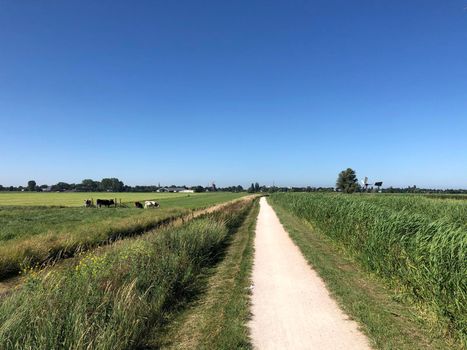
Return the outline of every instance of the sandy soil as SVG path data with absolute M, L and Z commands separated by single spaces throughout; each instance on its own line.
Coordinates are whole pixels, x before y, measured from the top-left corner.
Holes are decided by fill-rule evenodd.
M 252 319 L 249 324 L 254 347 L 258 349 L 322 349 L 326 350 L 339 349 L 347 350 L 356 349 L 370 349 L 367 338 L 359 331 L 357 323 L 350 320 L 340 309 L 337 304 L 330 296 L 323 281 L 307 263 L 298 248 L 292 241 L 282 226 L 272 207 L 267 203 L 265 198 L 261 198 L 260 203 L 261 207 L 256 226 L 255 253 L 253 272 L 252 301 Z

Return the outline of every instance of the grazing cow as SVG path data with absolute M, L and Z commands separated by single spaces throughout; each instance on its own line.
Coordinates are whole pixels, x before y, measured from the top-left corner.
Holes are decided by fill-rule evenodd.
M 92 201 L 88 199 L 87 198 L 84 202 L 84 206 L 87 207 L 91 207 L 92 205 Z
M 102 206 L 110 207 L 111 205 L 115 205 L 115 203 L 113 199 L 109 200 L 105 199 L 97 199 L 96 202 L 96 206 L 100 208 Z
M 136 208 L 144 209 L 143 208 L 143 204 L 140 202 L 136 202 L 134 203 Z
M 159 203 L 155 201 L 145 201 L 144 207 L 147 208 L 157 208 L 159 207 Z

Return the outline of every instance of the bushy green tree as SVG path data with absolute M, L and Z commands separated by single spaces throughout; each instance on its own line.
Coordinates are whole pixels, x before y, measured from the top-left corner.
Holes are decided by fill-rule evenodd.
M 58 182 L 58 183 L 52 186 L 52 191 L 67 191 L 72 189 L 73 187 L 72 185 L 64 182 Z
M 198 185 L 198 186 L 193 187 L 194 192 L 198 193 L 205 192 L 205 190 L 203 186 Z
M 79 186 L 79 190 L 82 191 L 90 192 L 94 192 L 99 190 L 100 183 L 91 179 L 84 179 L 80 185 Z
M 117 178 L 103 178 L 100 183 L 101 187 L 102 190 L 107 191 L 118 192 L 122 192 L 124 189 L 124 183 Z
M 354 170 L 350 168 L 347 168 L 347 169 L 340 172 L 338 176 L 338 178 L 336 182 L 336 188 L 341 191 L 345 193 L 352 193 L 358 190 L 359 186 L 356 174 Z
M 34 180 L 30 180 L 29 182 L 28 180 L 27 189 L 29 191 L 35 191 L 36 187 L 36 182 Z

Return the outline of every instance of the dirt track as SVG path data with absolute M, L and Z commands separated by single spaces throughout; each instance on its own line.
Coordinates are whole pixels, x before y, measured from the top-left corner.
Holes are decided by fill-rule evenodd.
M 330 296 L 323 281 L 307 263 L 297 247 L 288 236 L 271 206 L 267 203 L 265 198 L 261 198 L 261 206 L 256 228 L 255 253 L 253 272 L 252 319 L 249 325 L 254 346 L 258 349 L 323 349 L 327 350 L 338 349 L 370 349 L 367 338 L 359 331 L 357 323 L 350 320 L 340 309 L 337 304 Z

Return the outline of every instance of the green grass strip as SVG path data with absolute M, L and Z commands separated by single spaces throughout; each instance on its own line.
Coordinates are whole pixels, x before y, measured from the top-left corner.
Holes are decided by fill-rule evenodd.
M 192 303 L 186 310 L 182 311 L 164 332 L 162 338 L 156 337 L 152 342 L 151 347 L 166 349 L 251 349 L 247 323 L 250 316 L 249 305 L 249 294 L 251 282 L 251 272 L 253 260 L 253 248 L 256 220 L 259 210 L 258 201 L 255 205 L 242 225 L 235 234 L 223 260 L 208 273 L 205 293 L 197 300 Z

